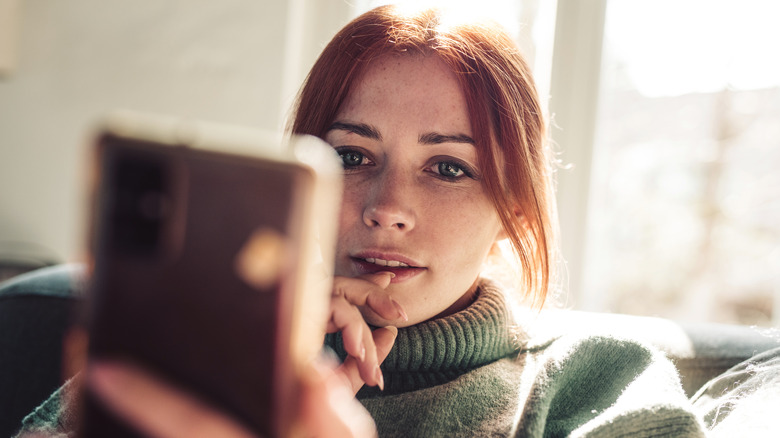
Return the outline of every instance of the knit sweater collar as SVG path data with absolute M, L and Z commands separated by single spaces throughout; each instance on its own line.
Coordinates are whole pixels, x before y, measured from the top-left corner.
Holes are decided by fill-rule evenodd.
M 370 397 L 404 392 L 445 383 L 468 371 L 490 363 L 516 352 L 519 347 L 509 331 L 509 315 L 503 293 L 491 282 L 481 279 L 477 292 L 477 298 L 469 307 L 455 314 L 399 329 L 397 338 L 389 355 L 381 366 L 385 381 L 385 391 L 381 392 L 374 388 L 364 387 L 357 397 Z M 345 354 L 339 337 L 330 337 L 327 343 L 343 358 Z

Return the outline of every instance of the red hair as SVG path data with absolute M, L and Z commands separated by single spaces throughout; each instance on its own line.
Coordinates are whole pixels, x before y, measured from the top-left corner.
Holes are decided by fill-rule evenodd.
M 531 72 L 512 39 L 495 23 L 442 24 L 442 13 L 436 8 L 405 15 L 392 6 L 383 6 L 365 13 L 344 27 L 328 44 L 312 68 L 298 96 L 291 129 L 295 134 L 308 134 L 324 138 L 344 101 L 373 59 L 390 54 L 417 54 L 440 57 L 455 74 L 466 99 L 472 132 L 478 152 L 479 166 L 483 171 L 483 184 L 492 201 L 521 266 L 520 276 L 527 291 L 537 303 L 544 302 L 554 272 L 555 234 L 555 219 L 550 158 L 544 119 Z

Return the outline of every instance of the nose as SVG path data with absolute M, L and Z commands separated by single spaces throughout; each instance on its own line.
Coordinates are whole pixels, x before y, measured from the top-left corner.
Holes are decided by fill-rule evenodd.
M 363 210 L 363 223 L 371 228 L 394 230 L 409 232 L 415 227 L 415 216 L 412 204 L 414 196 L 412 192 L 412 183 L 397 175 L 393 175 L 388 172 L 373 182 Z

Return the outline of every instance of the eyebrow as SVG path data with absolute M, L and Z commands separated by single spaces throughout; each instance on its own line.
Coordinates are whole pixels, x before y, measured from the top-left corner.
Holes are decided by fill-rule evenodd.
M 378 129 L 371 125 L 361 123 L 335 122 L 329 127 L 328 131 L 335 130 L 341 130 L 353 133 L 360 136 L 374 140 L 381 141 L 382 137 Z M 475 145 L 474 139 L 469 136 L 464 134 L 448 135 L 432 132 L 431 133 L 421 134 L 418 139 L 418 143 L 429 145 L 448 143 L 462 143 Z
M 375 140 L 381 140 L 382 136 L 376 128 L 370 125 L 361 123 L 334 122 L 329 128 L 328 131 L 333 130 L 341 130 L 350 132 L 360 136 Z
M 464 143 L 468 144 L 475 145 L 474 139 L 469 136 L 464 134 L 450 135 L 446 135 L 434 132 L 420 135 L 419 140 L 418 138 L 419 143 L 424 144 L 430 145 L 446 143 Z

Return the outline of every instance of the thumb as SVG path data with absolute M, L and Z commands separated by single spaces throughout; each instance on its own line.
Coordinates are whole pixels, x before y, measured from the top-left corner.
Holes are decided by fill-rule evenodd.
M 344 377 L 325 364 L 316 361 L 310 365 L 302 381 L 303 387 L 301 405 L 301 415 L 302 423 L 310 436 L 320 438 L 353 438 L 376 437 L 376 430 L 371 416 L 355 398 L 347 381 Z

